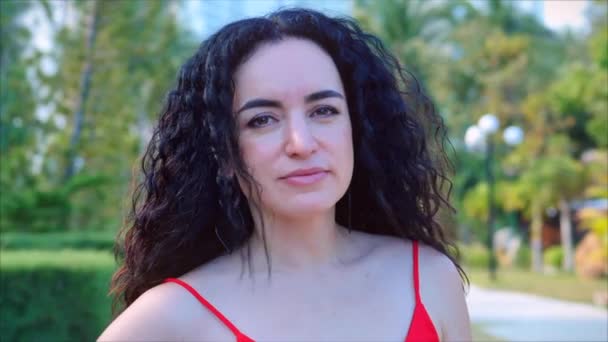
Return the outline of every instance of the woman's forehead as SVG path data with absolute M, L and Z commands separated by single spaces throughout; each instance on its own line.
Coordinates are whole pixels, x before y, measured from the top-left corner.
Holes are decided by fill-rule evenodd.
M 304 97 L 309 94 L 324 89 L 332 89 L 340 93 L 344 93 L 338 70 L 330 56 L 316 44 L 308 40 L 290 38 L 277 42 L 264 44 L 244 63 L 239 67 L 235 75 L 235 100 L 244 102 L 253 97 L 267 97 L 291 99 Z

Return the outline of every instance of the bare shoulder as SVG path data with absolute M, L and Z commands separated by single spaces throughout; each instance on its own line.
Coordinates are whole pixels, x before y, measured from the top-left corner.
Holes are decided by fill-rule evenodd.
M 421 273 L 427 273 L 426 275 L 432 279 L 438 281 L 447 281 L 449 286 L 454 286 L 456 285 L 462 289 L 462 282 L 458 270 L 456 266 L 449 257 L 430 246 L 420 243 L 419 246 L 419 264 Z
M 429 246 L 420 243 L 419 252 L 420 290 L 422 299 L 427 310 L 432 319 L 438 326 L 442 340 L 470 340 L 470 322 L 465 299 L 465 285 L 456 266 L 449 257 Z
M 98 339 L 98 341 L 155 341 L 184 340 L 192 324 L 192 317 L 191 312 L 196 309 L 190 294 L 178 285 L 171 283 L 165 283 L 154 287 L 144 293 L 115 319 L 105 330 Z
M 419 269 L 421 294 L 427 306 L 437 305 L 441 312 L 454 306 L 460 305 L 465 295 L 465 285 L 456 266 L 449 257 L 438 251 L 432 247 L 421 243 L 419 246 Z

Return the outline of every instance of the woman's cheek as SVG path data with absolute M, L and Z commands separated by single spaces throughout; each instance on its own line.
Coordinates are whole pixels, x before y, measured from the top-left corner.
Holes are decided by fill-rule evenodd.
M 266 139 L 250 139 L 246 141 L 243 141 L 242 155 L 244 161 L 248 168 L 248 170 L 257 181 L 263 181 L 260 177 L 271 174 L 270 170 L 266 170 L 272 166 L 271 161 L 271 156 L 272 144 Z

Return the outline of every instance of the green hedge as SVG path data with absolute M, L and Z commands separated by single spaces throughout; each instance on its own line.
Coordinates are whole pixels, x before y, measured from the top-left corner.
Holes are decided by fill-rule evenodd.
M 59 251 L 10 251 L 2 250 L 0 260 L 0 341 L 6 342 L 17 341 L 94 341 L 111 319 L 111 299 L 107 297 L 110 279 L 115 267 L 113 256 L 110 252 L 65 250 Z
M 78 232 L 44 233 L 27 233 L 3 232 L 0 236 L 0 249 L 5 250 L 27 250 L 31 249 L 40 250 L 83 249 L 90 249 L 112 251 L 116 234 L 115 232 Z
M 462 258 L 462 262 L 464 266 L 476 268 L 483 268 L 488 266 L 490 253 L 486 247 L 480 244 L 475 244 L 467 245 L 461 244 L 459 247 Z
M 490 253 L 487 248 L 483 245 L 476 243 L 468 245 L 462 244 L 458 246 L 461 253 L 461 260 L 463 265 L 467 267 L 478 268 L 483 268 L 488 267 Z M 526 245 L 521 245 L 515 257 L 514 264 L 517 268 L 525 269 L 529 269 L 531 264 L 531 253 L 530 248 Z
M 528 270 L 531 266 L 532 254 L 531 250 L 529 246 L 525 244 L 522 244 L 518 250 L 516 256 L 515 260 L 515 264 L 518 268 Z
M 561 269 L 562 265 L 562 261 L 564 256 L 563 250 L 561 246 L 553 246 L 546 249 L 543 253 L 543 260 L 545 265 L 554 267 L 556 269 Z

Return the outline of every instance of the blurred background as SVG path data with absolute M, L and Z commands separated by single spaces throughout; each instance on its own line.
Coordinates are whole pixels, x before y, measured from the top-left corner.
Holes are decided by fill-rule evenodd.
M 354 16 L 366 29 L 378 35 L 412 73 L 422 81 L 446 123 L 452 146 L 448 148 L 454 165 L 452 200 L 457 215 L 446 221 L 460 248 L 460 259 L 472 283 L 467 299 L 477 341 L 608 340 L 608 95 L 608 1 L 562 1 L 318 0 L 124 0 L 104 1 L 0 0 L 0 322 L 1 341 L 48 341 L 93 340 L 110 321 L 109 279 L 116 266 L 112 254 L 113 240 L 128 211 L 133 183 L 138 177 L 139 158 L 147 142 L 166 93 L 173 86 L 178 68 L 208 35 L 232 20 L 264 14 L 279 7 L 298 6 L 314 8 L 330 15 Z

